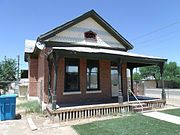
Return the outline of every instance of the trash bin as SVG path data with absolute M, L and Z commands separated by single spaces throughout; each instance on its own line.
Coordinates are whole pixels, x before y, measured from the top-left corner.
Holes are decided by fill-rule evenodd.
M 3 120 L 13 120 L 15 118 L 16 102 L 16 96 L 18 95 L 14 94 L 9 94 L 5 95 L 1 95 L 0 98 L 0 118 L 1 122 Z

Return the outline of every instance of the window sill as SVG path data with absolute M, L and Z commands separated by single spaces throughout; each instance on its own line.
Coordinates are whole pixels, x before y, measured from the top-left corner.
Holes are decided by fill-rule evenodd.
M 97 93 L 102 93 L 102 91 L 100 90 L 95 90 L 89 91 L 91 90 L 87 91 L 86 90 L 86 94 Z
M 81 94 L 81 91 L 78 91 L 74 92 L 63 92 L 63 95 L 70 95 Z

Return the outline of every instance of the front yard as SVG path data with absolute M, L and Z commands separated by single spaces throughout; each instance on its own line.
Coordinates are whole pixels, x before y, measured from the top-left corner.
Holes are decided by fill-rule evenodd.
M 172 109 L 170 110 L 166 110 L 162 111 L 163 113 L 172 114 L 170 115 L 180 116 L 180 109 Z
M 180 135 L 180 125 L 178 125 L 162 121 L 144 116 L 143 116 L 139 114 L 137 114 L 130 116 L 126 116 L 122 118 L 113 119 L 109 120 L 93 122 L 88 124 L 80 125 L 76 125 L 72 127 L 81 135 Z

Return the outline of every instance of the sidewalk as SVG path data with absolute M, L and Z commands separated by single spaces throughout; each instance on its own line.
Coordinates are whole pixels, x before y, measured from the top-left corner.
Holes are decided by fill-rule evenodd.
M 144 116 L 152 117 L 153 118 L 168 122 L 180 125 L 180 117 L 168 114 L 159 112 L 146 112 L 148 113 L 143 113 Z
M 180 99 L 174 99 L 176 98 L 173 99 L 172 97 L 171 99 L 167 99 L 167 105 L 172 105 L 173 106 L 180 107 Z

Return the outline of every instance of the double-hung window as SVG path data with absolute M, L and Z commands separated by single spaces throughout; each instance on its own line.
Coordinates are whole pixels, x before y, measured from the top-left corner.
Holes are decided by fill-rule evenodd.
M 87 60 L 87 91 L 95 90 L 99 90 L 99 61 L 97 60 Z
M 73 92 L 80 91 L 79 84 L 79 59 L 71 58 L 65 58 L 65 85 L 64 92 Z

